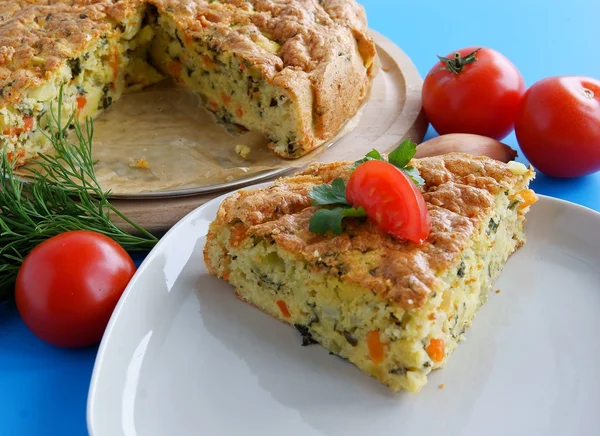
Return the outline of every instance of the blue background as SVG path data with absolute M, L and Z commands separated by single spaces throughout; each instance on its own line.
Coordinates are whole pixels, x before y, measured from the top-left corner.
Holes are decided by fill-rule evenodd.
M 469 0 L 403 1 L 361 0 L 366 9 L 371 27 L 389 37 L 409 55 L 423 77 L 436 60 L 435 54 L 446 54 L 459 48 L 476 45 L 492 47 L 503 53 L 518 66 L 528 86 L 547 75 L 585 75 L 600 79 L 600 27 L 597 20 L 600 15 L 600 2 L 593 0 L 550 1 L 546 0 L 509 0 L 495 1 Z M 28 435 L 61 436 L 82 435 L 87 433 L 85 417 L 88 388 L 97 348 L 69 351 L 54 348 L 40 341 L 27 330 L 14 309 L 0 306 L 0 435 Z M 600 173 L 574 180 L 556 180 L 540 175 L 532 185 L 537 192 L 566 199 L 600 211 Z M 517 149 L 515 137 L 511 135 L 504 141 Z M 136 256 L 136 262 L 142 261 L 142 256 Z M 428 137 L 435 134 L 430 128 Z

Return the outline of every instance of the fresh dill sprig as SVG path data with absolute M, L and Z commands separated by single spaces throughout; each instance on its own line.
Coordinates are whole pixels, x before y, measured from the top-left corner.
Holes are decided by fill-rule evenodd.
M 24 167 L 20 171 L 25 177 L 18 175 L 4 148 L 0 156 L 0 301 L 10 300 L 14 295 L 14 285 L 19 268 L 27 254 L 41 242 L 61 233 L 74 230 L 88 230 L 101 233 L 113 239 L 128 251 L 149 250 L 156 244 L 158 239 L 128 218 L 109 202 L 111 191 L 103 191 L 95 175 L 92 148 L 94 127 L 92 118 L 85 118 L 84 132 L 73 114 L 63 124 L 62 109 L 63 97 L 61 88 L 59 95 L 57 111 L 49 110 L 49 132 L 44 132 L 54 147 L 54 155 L 40 155 L 35 167 Z M 115 216 L 135 230 L 131 233 L 123 230 L 112 222 Z M 67 138 L 69 126 L 73 126 L 77 141 L 71 143 Z

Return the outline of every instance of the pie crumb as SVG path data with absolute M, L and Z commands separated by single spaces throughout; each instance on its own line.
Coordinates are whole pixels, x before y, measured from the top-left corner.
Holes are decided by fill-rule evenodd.
M 236 145 L 235 147 L 235 151 L 238 155 L 244 159 L 246 159 L 249 155 L 251 151 L 251 149 L 249 146 L 245 145 Z
M 148 162 L 145 158 L 141 157 L 143 158 L 138 159 L 130 164 L 129 166 L 132 168 L 149 169 L 150 167 L 149 163 Z

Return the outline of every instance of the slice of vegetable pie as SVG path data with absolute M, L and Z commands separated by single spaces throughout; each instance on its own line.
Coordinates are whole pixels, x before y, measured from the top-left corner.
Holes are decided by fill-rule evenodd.
M 367 191 L 351 197 L 362 198 L 374 196 L 379 205 L 363 204 L 343 205 L 345 198 L 331 200 L 332 206 L 315 207 L 315 192 L 323 190 L 323 186 L 357 186 L 352 178 L 361 168 L 346 162 L 312 165 L 302 173 L 278 180 L 266 188 L 242 190 L 231 195 L 221 204 L 217 217 L 211 224 L 204 253 L 208 271 L 232 284 L 238 297 L 274 317 L 297 328 L 305 344 L 316 342 L 349 361 L 393 390 L 419 391 L 427 382 L 427 375 L 434 369 L 443 367 L 472 321 L 510 255 L 523 245 L 525 214 L 537 198 L 527 187 L 535 172 L 516 162 L 506 164 L 487 158 L 454 153 L 441 156 L 411 160 L 410 174 L 419 173 L 425 183 L 416 189 L 423 201 L 403 202 L 393 198 L 396 187 L 388 182 L 375 190 L 372 183 L 363 186 Z M 409 228 L 411 217 L 428 216 L 424 223 L 425 239 L 414 242 L 400 237 L 381 223 L 390 222 L 389 216 L 405 218 L 407 222 L 396 222 L 398 228 Z M 319 219 L 330 219 L 330 224 L 317 222 L 318 211 L 325 211 Z M 370 174 L 367 180 L 381 179 L 382 172 Z

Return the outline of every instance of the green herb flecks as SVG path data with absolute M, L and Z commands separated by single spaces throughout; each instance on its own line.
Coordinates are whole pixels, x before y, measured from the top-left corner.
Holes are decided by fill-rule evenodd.
M 72 77 L 77 77 L 82 72 L 81 61 L 79 58 L 74 58 L 76 59 L 71 59 L 67 60 L 67 64 L 71 70 L 72 74 Z
M 356 347 L 358 345 L 358 341 L 349 331 L 345 330 L 344 330 L 343 334 L 347 341 L 352 347 Z
M 37 168 L 25 167 L 17 174 L 14 165 L 8 157 L 5 148 L 0 154 L 0 301 L 12 299 L 14 292 L 14 285 L 17 273 L 23 260 L 31 250 L 44 241 L 63 232 L 75 230 L 88 230 L 101 233 L 113 239 L 127 250 L 131 251 L 151 249 L 157 242 L 157 238 L 126 217 L 109 202 L 110 192 L 103 191 L 95 175 L 92 155 L 93 121 L 87 118 L 82 129 L 72 115 L 65 123 L 61 117 L 62 88 L 58 100 L 58 110 L 49 112 L 50 133 L 44 132 L 55 148 L 55 155 L 40 155 L 37 164 Z M 133 229 L 133 233 L 126 232 L 113 223 L 113 218 L 118 218 Z M 73 144 L 66 138 L 69 125 L 74 125 L 76 140 Z M 21 179 L 21 173 L 25 176 L 28 180 Z
M 465 274 L 466 267 L 465 263 L 461 261 L 460 266 L 457 272 L 457 275 L 462 278 L 463 276 L 464 278 Z
M 520 203 L 520 201 L 518 200 L 512 200 L 509 205 L 508 208 L 510 210 L 514 211 Z
M 312 336 L 310 329 L 307 326 L 299 324 L 294 324 L 294 326 L 298 331 L 300 334 L 302 338 L 302 346 L 308 346 L 317 343 Z
M 500 218 L 497 223 L 493 218 L 491 218 L 488 224 L 488 227 L 487 234 L 490 235 L 497 232 L 500 222 Z

